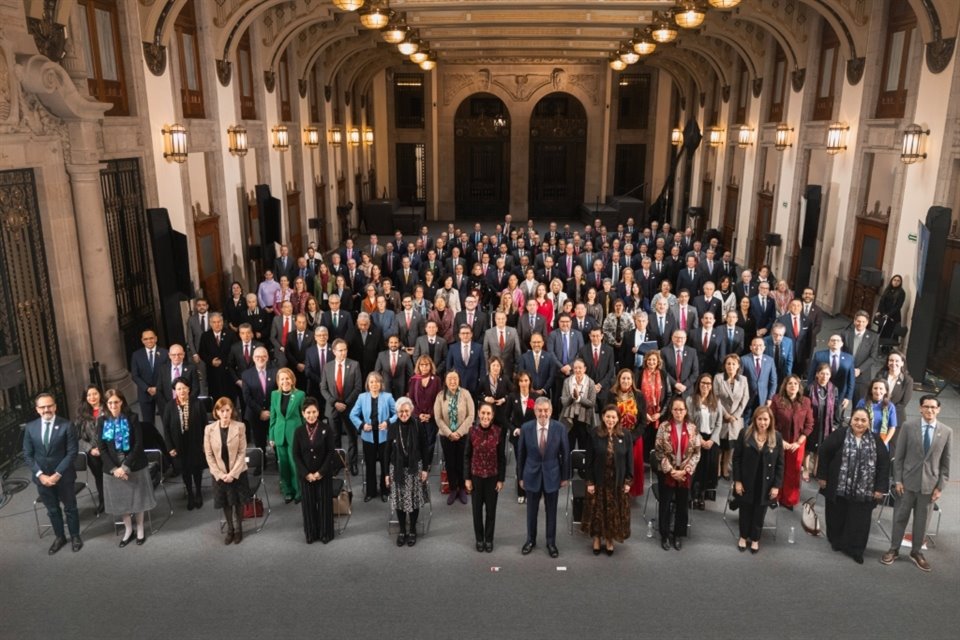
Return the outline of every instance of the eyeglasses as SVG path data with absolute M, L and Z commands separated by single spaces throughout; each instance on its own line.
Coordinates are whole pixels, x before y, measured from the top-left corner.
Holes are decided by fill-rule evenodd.
M 55 409 L 55 405 L 51 404 L 47 404 L 49 405 L 40 405 L 35 407 L 39 410 L 46 410 Z
M 940 408 L 939 406 L 935 405 L 923 405 L 919 408 L 929 410 L 935 410 Z

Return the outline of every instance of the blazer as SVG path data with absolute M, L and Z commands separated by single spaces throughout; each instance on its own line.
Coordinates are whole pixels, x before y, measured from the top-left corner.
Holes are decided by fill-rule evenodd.
M 472 395 L 476 395 L 478 384 L 481 376 L 486 374 L 486 366 L 482 347 L 479 343 L 471 342 L 469 346 L 469 359 L 465 362 L 463 358 L 462 344 L 459 340 L 449 346 L 446 359 L 446 371 L 457 371 L 460 376 L 460 385 L 469 391 Z
M 849 354 L 841 351 L 838 358 L 838 368 L 831 377 L 831 381 L 838 390 L 839 400 L 847 399 L 852 402 L 855 384 L 853 357 Z M 807 380 L 808 386 L 814 384 L 816 371 L 821 363 L 831 364 L 831 353 L 828 349 L 815 352 L 810 362 Z
M 270 394 L 270 415 L 268 440 L 277 446 L 292 445 L 295 430 L 304 423 L 301 411 L 305 395 L 303 391 L 296 389 L 292 390 L 285 414 L 281 409 L 282 392 L 278 388 Z
M 722 433 L 723 415 L 723 409 L 719 402 L 716 410 L 708 410 L 708 418 L 704 422 L 701 411 L 695 408 L 693 393 L 686 400 L 688 419 L 696 424 L 702 439 L 708 439 L 719 445 Z
M 761 356 L 761 363 L 759 375 L 756 370 L 756 357 L 751 351 L 741 356 L 741 373 L 746 379 L 748 383 L 753 407 L 764 404 L 776 394 L 778 387 L 778 377 L 773 358 L 765 353 Z
M 721 415 L 721 421 L 724 413 L 733 417 L 733 421 L 721 423 L 720 439 L 735 439 L 744 427 L 743 413 L 747 406 L 750 398 L 749 385 L 745 377 L 741 374 L 730 384 L 725 373 L 719 373 L 714 378 L 714 392 L 717 396 L 723 411 Z
M 160 369 L 157 381 L 157 392 L 154 398 L 157 404 L 158 413 L 162 415 L 165 407 L 173 398 L 172 364 L 167 360 Z M 185 359 L 180 366 L 180 377 L 186 380 L 190 387 L 190 397 L 196 399 L 200 393 L 200 380 L 196 366 Z
M 408 328 L 406 317 L 406 310 L 401 310 L 396 314 L 397 330 L 397 334 L 400 339 L 402 347 L 408 348 L 412 348 L 416 345 L 417 338 L 424 334 L 425 328 L 425 318 L 420 313 L 415 310 L 411 310 L 411 315 L 409 327 Z
M 245 425 L 241 422 L 232 420 L 229 424 L 226 445 L 228 450 L 229 470 L 224 464 L 222 456 L 222 443 L 219 431 L 219 420 L 207 425 L 204 432 L 204 450 L 208 467 L 211 475 L 215 481 L 222 481 L 224 476 L 229 473 L 235 480 L 247 470 L 246 455 L 246 444 Z
M 165 362 L 169 361 L 167 350 L 161 347 L 155 347 L 154 364 L 151 369 L 145 348 L 138 349 L 132 354 L 130 369 L 132 379 L 137 388 L 138 404 L 154 403 L 154 398 L 147 393 L 148 387 L 156 387 L 160 370 Z
M 673 442 L 673 424 L 671 420 L 666 420 L 660 424 L 657 431 L 654 449 L 662 479 L 672 486 L 677 486 L 677 482 L 668 476 L 674 469 L 682 469 L 686 471 L 687 475 L 683 486 L 690 487 L 692 483 L 692 477 L 700 458 L 701 442 L 697 426 L 694 422 L 686 421 L 686 427 L 687 445 L 681 453 L 679 465 L 675 457 L 675 446 Z
M 614 453 L 613 457 L 616 481 L 613 489 L 622 490 L 624 484 L 632 485 L 635 472 L 633 450 L 633 439 L 628 431 L 619 436 L 608 436 L 605 432 L 602 436 L 595 430 L 591 430 L 586 450 L 585 480 L 588 486 L 594 486 L 605 481 L 607 457 L 608 440 L 612 437 Z
M 266 392 L 262 387 L 257 369 L 254 367 L 243 372 L 241 378 L 241 387 L 244 405 L 243 419 L 255 423 L 260 420 L 260 413 L 269 409 L 270 393 L 276 389 L 276 369 L 266 368 Z
M 457 407 L 458 425 L 456 430 L 461 437 L 466 436 L 475 420 L 475 403 L 469 391 L 460 387 Z M 434 402 L 434 416 L 439 432 L 442 437 L 448 438 L 453 432 L 450 427 L 449 401 L 446 396 L 447 392 L 445 385 L 437 395 Z
M 300 427 L 295 431 L 292 449 L 293 458 L 297 471 L 297 476 L 302 480 L 309 474 L 319 472 L 322 480 L 329 478 L 340 470 L 340 458 L 336 455 L 337 437 L 335 428 L 322 423 L 318 423 L 318 436 L 315 441 L 311 442 L 305 425 Z
M 750 309 L 750 313 L 754 320 L 758 330 L 763 329 L 770 330 L 777 316 L 776 307 L 775 303 L 772 297 L 768 296 L 765 302 L 765 309 L 761 309 L 759 295 L 755 295 L 749 299 L 751 303 Z
M 546 444 L 542 455 L 539 448 L 537 420 L 532 420 L 522 425 L 518 442 L 517 461 L 524 490 L 535 494 L 540 492 L 549 493 L 558 493 L 562 482 L 569 480 L 571 473 L 571 463 L 568 436 L 565 428 L 560 422 L 551 419 L 548 424 Z
M 584 362 L 586 366 L 586 374 L 597 384 L 602 385 L 605 389 L 609 389 L 613 386 L 616 374 L 616 366 L 614 348 L 604 343 L 600 345 L 600 351 L 599 364 L 595 366 L 593 356 L 593 344 L 588 342 L 584 345 L 580 351 L 579 356 Z
M 553 331 L 547 340 L 547 344 L 546 348 L 554 357 L 557 360 L 559 368 L 565 365 L 572 365 L 573 361 L 577 358 L 584 345 L 584 339 L 582 334 L 571 327 L 568 338 L 567 360 L 564 364 L 563 357 L 564 337 L 561 331 L 557 330 Z
M 484 434 L 486 430 L 477 423 L 470 431 L 468 436 L 465 437 L 466 442 L 464 454 L 464 470 L 468 478 L 475 477 L 472 471 L 472 467 L 473 455 L 477 448 L 477 443 Z M 502 483 L 505 479 L 506 467 L 505 444 L 506 440 L 504 434 L 506 427 L 497 424 L 493 424 L 487 428 L 497 431 L 495 456 L 496 456 L 497 465 L 496 480 Z
M 487 397 L 493 397 L 495 400 L 506 399 L 514 389 L 513 385 L 508 377 L 501 375 L 497 380 L 495 390 L 493 389 L 489 374 L 484 374 L 480 379 L 478 386 L 478 390 L 475 398 L 479 404 Z M 498 406 L 494 404 L 494 424 L 503 428 L 505 434 L 508 426 L 508 413 L 509 403 L 505 402 Z
M 668 309 L 663 319 L 664 329 L 661 333 L 659 324 L 660 320 L 656 313 L 650 314 L 649 319 L 648 329 L 653 339 L 657 341 L 661 349 L 670 344 L 673 332 L 678 328 L 677 319 L 674 313 L 668 307 Z
M 782 436 L 776 432 L 771 433 L 775 439 L 775 445 L 773 449 L 764 444 L 761 450 L 752 435 L 748 437 L 746 429 L 736 439 L 733 450 L 732 475 L 734 482 L 742 483 L 744 493 L 739 496 L 734 495 L 737 501 L 750 505 L 757 494 L 760 493 L 760 504 L 767 505 L 776 501 L 770 499 L 769 495 L 772 488 L 782 488 L 784 473 L 784 453 Z M 763 468 L 761 483 L 758 487 L 756 482 L 759 467 Z
M 354 326 L 351 315 L 342 308 L 338 312 L 324 311 L 321 318 L 320 324 L 328 329 L 329 339 L 331 345 L 335 339 L 343 339 L 349 342 L 353 332 Z M 337 326 L 333 325 L 333 314 L 337 314 Z
M 482 345 L 484 358 L 487 363 L 493 357 L 499 357 L 503 362 L 503 373 L 507 378 L 512 378 L 517 368 L 517 365 L 521 358 L 520 338 L 516 329 L 508 326 L 504 328 L 504 349 L 499 348 L 499 327 L 492 327 L 484 333 Z
M 789 312 L 780 316 L 776 321 L 786 326 L 786 337 L 790 338 L 794 343 L 795 361 L 801 361 L 809 357 L 813 345 L 810 340 L 811 336 L 811 324 L 807 317 L 800 313 L 798 321 L 799 334 L 794 334 L 793 325 L 793 315 Z
M 853 355 L 854 367 L 861 370 L 861 374 L 860 378 L 863 380 L 871 380 L 876 360 L 878 356 L 879 340 L 878 336 L 875 332 L 868 330 L 865 331 L 861 341 L 860 347 L 857 353 L 853 353 L 853 349 L 855 336 L 855 331 L 851 328 L 841 332 L 843 342 L 842 351 Z
M 780 397 L 774 398 L 771 407 L 774 417 L 776 430 L 782 435 L 785 442 L 792 444 L 796 443 L 801 435 L 809 438 L 813 431 L 814 421 L 812 406 L 810 398 L 801 395 L 800 402 L 792 405 L 788 402 L 784 403 Z
M 371 314 L 371 321 L 372 325 L 377 326 L 381 331 L 384 343 L 391 336 L 399 334 L 399 329 L 395 312 L 388 308 L 382 312 L 376 311 Z
M 704 349 L 703 340 L 703 329 L 700 328 L 688 335 L 687 344 L 692 346 L 697 352 L 699 372 L 714 374 L 721 371 L 722 361 L 720 356 L 722 352 L 722 343 L 727 336 L 721 333 L 715 326 L 710 332 L 709 338 L 706 349 Z
M 520 365 L 519 370 L 527 372 L 531 378 L 531 386 L 533 390 L 542 390 L 548 394 L 552 392 L 555 382 L 555 378 L 559 371 L 559 363 L 547 350 L 541 350 L 538 367 L 532 350 L 523 354 Z
M 62 481 L 72 482 L 77 477 L 74 464 L 78 454 L 78 440 L 76 431 L 67 419 L 55 415 L 48 445 L 44 447 L 42 436 L 42 420 L 38 418 L 28 423 L 25 429 L 23 444 L 25 463 L 31 470 L 32 480 L 40 487 L 39 474 L 48 475 L 59 473 Z M 131 431 L 135 427 L 131 423 Z
M 392 373 L 390 349 L 383 351 L 378 355 L 374 370 L 382 375 L 384 386 L 383 391 L 389 392 L 394 398 L 399 398 L 405 395 L 408 383 L 414 374 L 414 363 L 409 354 L 402 349 L 398 349 L 396 371 Z
M 780 382 L 792 374 L 795 355 L 795 344 L 790 337 L 784 336 L 781 342 L 781 352 L 780 361 L 776 361 L 775 354 L 775 348 L 772 335 L 768 335 L 764 338 L 765 348 L 765 354 L 774 359 L 775 369 L 777 374 L 777 378 Z
M 202 470 L 206 465 L 205 455 L 203 451 L 203 441 L 206 418 L 206 414 L 201 407 L 200 403 L 195 398 L 191 398 L 189 404 L 188 427 L 186 431 L 181 430 L 180 418 L 177 404 L 174 400 L 167 404 L 162 415 L 163 432 L 166 445 L 168 450 L 177 452 L 176 460 L 180 460 L 186 470 Z
M 534 320 L 533 327 L 531 327 L 529 314 L 525 312 L 518 317 L 517 326 L 517 330 L 519 337 L 522 351 L 527 352 L 530 348 L 530 340 L 533 333 L 540 333 L 546 341 L 547 336 L 546 329 L 546 322 L 542 315 L 536 315 Z
M 890 402 L 896 406 L 897 412 L 897 421 L 898 425 L 904 425 L 906 422 L 906 407 L 912 397 L 914 381 L 912 377 L 903 370 L 892 388 L 888 390 L 888 397 Z M 875 377 L 880 379 L 887 380 L 888 376 L 888 372 L 886 366 L 878 372 Z
M 818 461 L 816 475 L 819 480 L 826 480 L 827 486 L 819 491 L 830 501 L 835 501 L 842 461 L 842 451 L 849 427 L 840 427 L 827 436 L 818 448 Z M 874 438 L 877 458 L 873 492 L 887 493 L 889 489 L 890 475 L 890 455 L 880 436 L 869 430 L 862 436 Z M 894 482 L 896 482 L 896 471 L 894 471 Z M 902 440 L 902 435 L 898 441 Z
M 200 356 L 206 365 L 205 374 L 207 379 L 209 393 L 212 397 L 218 394 L 232 394 L 232 390 L 228 390 L 233 382 L 228 364 L 232 343 L 234 339 L 234 334 L 225 327 L 220 334 L 220 342 L 218 346 L 214 333 L 211 329 L 204 333 L 200 341 Z M 218 368 L 213 366 L 213 359 L 219 359 L 221 363 Z
M 321 348 L 314 342 L 305 353 L 305 368 L 304 373 L 307 379 L 307 395 L 321 399 L 320 387 L 322 379 L 323 370 L 320 359 L 320 352 Z M 329 342 L 323 347 L 324 355 L 324 364 L 333 361 L 335 357 Z
M 473 311 L 474 318 L 471 327 L 473 338 L 478 341 L 489 326 L 489 321 L 486 313 L 477 308 Z M 454 320 L 454 325 L 458 332 L 460 326 L 467 323 L 467 316 L 468 312 L 464 309 L 456 314 Z
M 952 430 L 938 421 L 933 432 L 929 451 L 924 455 L 921 420 L 910 420 L 900 428 L 893 459 L 893 481 L 904 485 L 904 489 L 927 495 L 932 494 L 935 489 L 943 490 L 949 477 L 950 453 Z
M 377 398 L 377 416 L 374 421 L 372 414 L 372 396 L 369 391 L 361 393 L 349 414 L 350 419 L 363 441 L 374 444 L 374 430 L 378 430 L 378 425 L 382 422 L 387 422 L 388 429 L 391 424 L 396 422 L 397 416 L 394 398 L 390 392 L 382 391 Z M 389 434 L 389 430 L 378 439 L 380 444 L 386 443 Z M 368 432 L 362 429 L 363 424 L 372 424 L 373 430 Z
M 231 347 L 228 362 L 228 369 L 234 382 L 239 382 L 243 371 L 249 368 L 256 367 L 252 357 L 254 350 L 263 344 L 255 339 L 251 341 L 249 350 L 250 354 L 250 360 L 248 364 L 244 356 L 244 345 L 242 341 L 237 339 Z
M 375 366 L 377 357 L 383 346 L 382 334 L 379 328 L 375 324 L 371 323 L 365 342 L 362 333 L 358 330 L 354 331 L 353 337 L 349 344 L 348 352 L 350 358 L 354 360 L 359 364 L 362 377 L 366 380 L 366 375 L 373 371 Z
M 683 394 L 685 398 L 695 391 L 696 380 L 699 375 L 699 362 L 696 351 L 688 346 L 683 347 L 681 362 L 682 370 L 678 372 L 676 366 L 676 347 L 671 344 L 661 350 L 661 358 L 663 362 L 663 368 L 667 377 L 667 385 L 672 390 L 677 383 L 683 384 L 686 388 Z
M 569 375 L 562 384 L 560 420 L 568 430 L 572 428 L 575 421 L 584 423 L 590 428 L 596 427 L 598 423 L 597 410 L 597 394 L 594 381 L 587 375 L 584 376 L 582 385 L 583 389 L 578 400 L 574 399 L 573 392 L 577 385 L 575 375 Z
M 117 449 L 113 440 L 108 441 L 103 438 L 103 429 L 107 414 L 101 414 L 98 420 L 98 431 L 100 435 L 100 450 L 104 473 L 112 473 L 116 468 L 121 467 L 131 472 L 141 470 L 147 466 L 147 460 L 144 450 L 144 440 L 141 425 L 135 414 L 129 412 L 125 414 L 129 424 L 130 436 L 130 448 L 121 464 L 120 453 Z
M 336 381 L 336 370 L 337 364 L 335 360 L 329 360 L 325 366 L 321 379 L 320 392 L 326 403 L 325 411 L 327 419 L 333 419 L 338 413 L 334 406 L 335 402 L 340 402 Z M 353 406 L 362 390 L 363 384 L 358 363 L 348 358 L 344 360 L 343 387 L 343 403 L 349 408 Z

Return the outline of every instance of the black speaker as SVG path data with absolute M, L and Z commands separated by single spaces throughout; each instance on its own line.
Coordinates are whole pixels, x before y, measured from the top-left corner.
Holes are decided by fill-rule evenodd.
M 795 291 L 800 292 L 809 285 L 816 248 L 820 222 L 822 189 L 820 185 L 807 185 L 805 191 L 806 207 L 804 224 L 801 235 L 800 251 L 797 260 L 797 266 L 795 280 Z
M 858 278 L 858 281 L 864 286 L 876 289 L 878 289 L 882 286 L 883 280 L 883 274 L 880 269 L 866 267 L 868 268 L 861 268 Z
M 184 344 L 184 335 L 180 305 L 181 300 L 192 297 L 192 285 L 190 280 L 188 252 L 186 240 L 186 236 L 173 230 L 170 224 L 167 210 L 163 208 L 152 208 L 147 210 L 155 273 L 159 293 L 162 328 L 161 334 L 166 344 Z
M 929 240 L 925 255 L 921 256 L 925 263 L 922 290 L 917 292 L 911 317 L 907 355 L 907 369 L 913 373 L 917 380 L 921 379 L 926 371 L 930 354 L 940 336 L 938 332 L 949 330 L 944 327 L 942 316 L 934 311 L 940 303 L 939 298 L 944 287 L 942 266 L 946 257 L 947 241 L 952 217 L 950 208 L 938 206 L 931 206 L 926 214 L 925 224 L 929 231 Z
M 309 218 L 308 221 L 308 229 L 321 229 L 321 220 L 318 218 Z
M 771 247 L 777 247 L 781 246 L 782 242 L 782 238 L 780 234 L 774 233 L 768 233 L 766 236 L 766 246 Z
M 273 243 L 281 243 L 281 201 L 271 196 L 269 185 L 261 184 L 255 187 L 256 198 L 259 214 L 261 244 L 262 250 L 261 258 L 266 268 L 271 265 L 276 257 L 276 250 Z
M 22 359 L 18 354 L 11 354 L 13 355 L 0 356 L 0 390 L 7 390 L 18 386 L 25 381 L 24 369 Z

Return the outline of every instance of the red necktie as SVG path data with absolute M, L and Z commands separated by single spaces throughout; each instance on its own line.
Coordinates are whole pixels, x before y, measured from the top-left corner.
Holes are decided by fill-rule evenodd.
M 599 366 L 599 349 L 595 348 L 593 351 L 593 359 L 595 368 Z
M 281 338 L 281 345 L 285 347 L 289 330 L 289 320 L 285 319 L 283 325 L 282 333 Z
M 798 317 L 794 315 L 793 322 L 793 327 L 794 337 L 796 340 L 799 336 L 799 324 Z
M 680 308 L 680 328 L 685 331 L 687 327 L 687 314 L 685 308 Z
M 676 371 L 678 380 L 682 374 L 682 353 L 679 349 L 676 352 Z
M 757 378 L 759 378 L 761 371 L 761 360 L 759 357 L 755 359 L 755 371 Z
M 344 393 L 343 368 L 343 364 L 337 364 L 336 384 L 338 396 L 341 399 L 343 399 Z
M 505 347 L 505 342 L 504 331 L 500 329 L 499 334 L 499 345 L 501 352 L 501 354 Z
M 708 332 L 704 332 L 703 339 L 703 350 L 705 353 L 708 349 L 710 340 L 710 337 Z
M 396 374 L 397 364 L 397 352 L 393 351 L 395 352 L 391 352 L 391 376 L 394 376 Z
M 247 345 L 244 345 L 244 357 L 246 364 L 249 364 L 251 360 L 249 344 L 245 344 Z

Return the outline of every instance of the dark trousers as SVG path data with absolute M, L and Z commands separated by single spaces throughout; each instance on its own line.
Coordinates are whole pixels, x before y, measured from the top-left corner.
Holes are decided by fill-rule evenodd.
M 362 445 L 364 458 L 366 491 L 366 495 L 370 497 L 374 497 L 381 493 L 387 493 L 385 480 L 388 470 L 388 443 L 371 443 L 364 440 Z M 378 482 L 377 466 L 378 462 L 380 466 L 379 480 Z
M 761 537 L 765 518 L 768 508 L 767 503 L 740 503 L 739 512 L 739 531 L 740 537 L 752 541 L 759 541 Z
M 426 434 L 426 442 L 427 450 L 423 452 L 423 456 L 427 464 L 432 464 L 437 440 L 438 428 L 434 419 L 430 419 L 429 421 L 423 422 L 421 420 L 421 424 L 425 430 Z
M 712 497 L 715 498 L 716 489 L 718 484 L 718 474 L 720 455 L 720 445 L 716 443 L 708 449 L 701 448 L 701 457 L 694 473 L 692 490 L 695 497 L 699 499 L 704 499 L 704 496 L 707 491 L 713 491 Z
M 472 499 L 472 506 L 475 537 L 478 542 L 485 542 L 492 543 L 495 529 L 496 513 L 498 494 L 496 487 L 498 480 L 496 476 L 485 478 L 471 476 L 473 486 Z M 484 510 L 486 517 L 484 522 Z
M 842 551 L 853 557 L 862 557 L 868 541 L 871 525 L 871 516 L 876 503 L 872 501 L 863 502 L 847 500 L 843 497 L 838 496 L 833 500 L 827 500 L 825 510 L 825 522 L 827 530 L 827 538 L 834 550 Z M 899 548 L 899 541 L 895 548 Z
M 568 434 L 570 450 L 586 450 L 589 443 L 589 426 L 585 423 L 574 419 L 573 424 Z
M 63 515 L 65 511 L 68 529 L 72 538 L 80 535 L 79 517 L 77 505 L 74 480 L 61 479 L 56 485 L 49 487 L 38 484 L 37 487 L 39 496 L 47 510 L 51 526 L 56 537 L 64 537 L 64 520 Z M 61 512 L 61 502 L 64 508 Z
M 255 446 L 266 452 L 268 437 L 269 421 L 256 418 L 246 422 L 250 437 L 249 439 L 255 443 Z
M 194 497 L 202 498 L 202 491 L 201 486 L 203 469 L 183 469 L 183 465 L 178 460 L 178 458 L 174 458 L 175 462 L 175 467 L 182 475 L 183 482 L 187 492 L 188 499 L 192 501 Z
M 419 512 L 419 509 L 414 509 L 409 514 L 401 510 L 396 511 L 401 534 L 416 534 L 416 529 Z
M 464 467 L 465 439 L 454 441 L 442 436 L 441 443 L 450 491 L 452 492 L 464 489 Z
M 689 489 L 685 487 L 670 486 L 664 479 L 664 475 L 660 474 L 658 485 L 659 492 L 658 515 L 658 523 L 660 535 L 665 538 L 672 534 L 677 537 L 683 537 L 687 535 Z M 671 531 L 671 505 L 674 505 L 674 523 Z
M 87 457 L 87 463 L 89 471 L 93 475 L 96 485 L 99 504 L 101 507 L 104 503 L 103 486 L 103 463 L 101 457 L 88 454 Z
M 340 412 L 333 410 L 328 421 L 331 427 L 336 429 L 337 437 L 338 447 L 342 449 L 342 438 L 345 433 L 348 436 L 347 461 L 349 465 L 356 465 L 358 462 L 358 455 L 357 442 L 358 438 L 356 429 L 349 419 L 348 412 Z
M 526 494 L 527 528 L 527 542 L 536 543 L 537 537 L 539 505 L 542 497 L 545 503 L 546 519 L 546 545 L 556 545 L 556 522 L 559 491 L 555 492 L 533 491 L 527 490 Z

